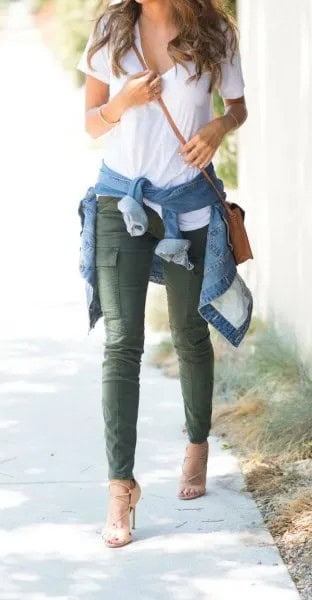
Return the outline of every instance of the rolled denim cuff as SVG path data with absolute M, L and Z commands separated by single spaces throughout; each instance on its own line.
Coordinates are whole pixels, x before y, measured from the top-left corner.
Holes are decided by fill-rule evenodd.
M 191 263 L 188 257 L 188 250 L 191 244 L 191 241 L 187 239 L 179 239 L 163 238 L 157 245 L 155 249 L 155 254 L 159 256 L 163 259 L 168 262 L 173 262 L 179 265 L 183 266 L 188 270 L 192 270 L 194 267 L 193 263 Z
M 118 208 L 122 213 L 124 221 L 126 225 L 128 233 L 132 236 L 138 236 L 142 235 L 147 231 L 148 227 L 148 218 L 146 213 L 143 207 L 133 198 L 130 196 L 126 195 L 117 202 Z

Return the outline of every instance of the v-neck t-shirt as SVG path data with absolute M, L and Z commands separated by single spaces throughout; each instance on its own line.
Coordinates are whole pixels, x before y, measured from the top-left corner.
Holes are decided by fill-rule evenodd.
M 156 186 L 167 188 L 189 181 L 199 173 L 199 168 L 184 163 L 183 156 L 178 155 L 181 145 L 171 128 L 157 100 L 152 100 L 142 105 L 130 107 L 122 114 L 120 122 L 103 135 L 103 159 L 108 167 L 131 179 L 140 176 L 146 177 Z M 161 75 L 161 95 L 179 129 L 186 140 L 191 139 L 199 129 L 207 125 L 214 117 L 212 95 L 207 92 L 210 79 L 210 72 L 203 73 L 198 81 L 186 82 L 187 78 L 195 73 L 195 64 L 191 61 L 185 61 L 190 73 L 180 64 L 174 66 Z M 109 85 L 109 98 L 114 96 L 123 88 L 128 76 L 142 71 L 142 67 L 133 49 L 128 50 L 121 59 L 121 64 L 128 74 L 117 77 L 113 74 L 111 67 L 111 51 L 108 43 L 92 56 L 91 63 L 95 70 L 90 69 L 87 63 L 87 52 L 94 39 L 92 31 L 76 66 L 78 70 L 92 76 Z M 240 52 L 238 47 L 231 62 L 230 53 L 221 65 L 222 73 L 222 82 L 218 90 L 223 99 L 233 99 L 243 96 L 245 84 L 242 72 Z M 209 223 L 211 209 L 209 206 L 178 215 L 179 229 L 186 231 L 200 228 Z M 134 26 L 135 42 L 143 57 L 139 26 L 137 20 Z M 143 202 L 150 206 L 162 216 L 162 207 L 144 197 Z M 102 33 L 105 27 L 105 15 L 102 19 Z

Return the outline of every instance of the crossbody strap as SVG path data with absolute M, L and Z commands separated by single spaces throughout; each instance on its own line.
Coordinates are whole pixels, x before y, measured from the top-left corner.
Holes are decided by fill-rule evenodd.
M 158 100 L 158 101 L 170 125 L 176 136 L 183 145 L 186 141 L 182 134 L 179 130 L 174 121 L 166 105 L 161 97 Z M 212 186 L 225 208 L 227 208 L 226 204 L 222 195 L 207 172 L 205 168 L 200 169 L 206 178 Z M 135 43 L 134 42 L 132 46 L 141 65 L 144 70 L 148 68 Z

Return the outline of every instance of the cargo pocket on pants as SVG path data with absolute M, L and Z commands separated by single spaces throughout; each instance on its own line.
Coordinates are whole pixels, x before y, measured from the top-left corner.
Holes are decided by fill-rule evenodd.
M 119 247 L 97 247 L 96 252 L 96 266 L 99 294 L 103 315 L 108 318 L 117 319 L 121 317 L 121 308 L 119 282 L 118 261 Z

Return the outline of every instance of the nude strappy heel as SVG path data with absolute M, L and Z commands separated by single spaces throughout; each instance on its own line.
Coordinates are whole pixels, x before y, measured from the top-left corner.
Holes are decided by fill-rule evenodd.
M 101 535 L 104 540 L 106 546 L 111 548 L 124 546 L 132 541 L 132 533 L 130 529 L 130 516 L 132 516 L 132 528 L 135 529 L 135 511 L 136 505 L 140 498 L 141 494 L 141 489 L 139 483 L 135 480 L 135 486 L 131 488 L 127 483 L 117 479 L 114 479 L 109 481 L 108 485 L 110 494 L 113 499 L 123 503 L 125 507 L 125 511 L 114 521 L 110 524 L 106 523 L 102 530 Z M 127 514 L 129 515 L 128 524 L 117 528 L 116 523 L 122 519 Z M 112 538 L 117 538 L 113 541 L 108 541 Z M 127 490 L 121 493 L 121 489 Z
M 180 489 L 178 495 L 179 498 L 185 500 L 196 498 L 206 494 L 206 482 L 207 466 L 209 446 L 208 441 L 206 441 L 201 444 L 193 444 L 189 443 L 186 448 L 185 458 L 182 467 L 182 474 L 180 480 Z M 192 493 L 182 493 L 186 488 L 193 489 Z M 193 468 L 187 467 L 187 463 L 189 463 L 193 462 Z

